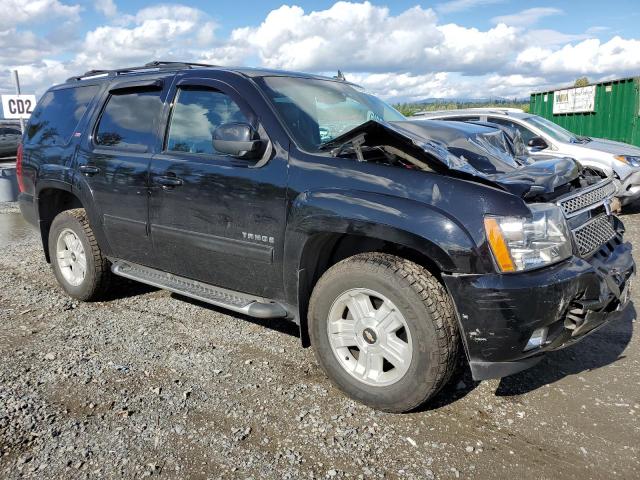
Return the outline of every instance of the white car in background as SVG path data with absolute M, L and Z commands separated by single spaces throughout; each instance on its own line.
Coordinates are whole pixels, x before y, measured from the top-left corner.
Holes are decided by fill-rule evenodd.
M 628 204 L 640 197 L 640 148 L 625 143 L 576 135 L 546 119 L 517 109 L 480 109 L 474 108 L 447 111 L 417 112 L 411 119 L 415 120 L 424 119 L 476 122 L 489 122 L 509 127 L 519 131 L 532 157 L 550 155 L 572 157 L 585 166 L 597 168 L 618 179 L 618 196 L 622 205 Z

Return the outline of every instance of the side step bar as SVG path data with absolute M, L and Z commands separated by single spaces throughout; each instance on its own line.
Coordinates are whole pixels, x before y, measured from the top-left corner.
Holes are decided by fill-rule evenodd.
M 287 311 L 283 306 L 270 300 L 214 286 L 201 282 L 189 279 L 158 270 L 122 260 L 112 259 L 112 270 L 114 274 L 202 301 L 253 317 L 262 318 L 282 318 L 287 316 Z

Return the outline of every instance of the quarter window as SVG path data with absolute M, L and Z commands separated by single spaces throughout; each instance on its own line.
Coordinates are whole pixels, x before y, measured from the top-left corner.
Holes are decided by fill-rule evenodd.
M 212 147 L 212 132 L 219 126 L 225 123 L 236 122 L 249 123 L 247 119 L 238 106 L 228 95 L 219 91 L 200 89 L 180 89 L 173 110 L 169 130 L 166 149 L 172 151 L 202 154 L 221 154 Z
M 89 103 L 98 91 L 99 86 L 85 86 L 48 91 L 42 98 L 30 118 L 25 137 L 25 144 L 60 145 L 64 145 L 68 142 L 87 109 Z
M 157 119 L 161 113 L 162 105 L 160 98 L 160 91 L 140 91 L 112 94 L 107 103 L 98 125 L 95 141 L 97 145 L 123 148 L 138 147 L 142 146 L 150 150 L 155 142 Z

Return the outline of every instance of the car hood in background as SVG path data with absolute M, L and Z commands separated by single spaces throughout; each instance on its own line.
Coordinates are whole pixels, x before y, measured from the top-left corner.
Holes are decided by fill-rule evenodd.
M 589 142 L 577 144 L 578 146 L 616 155 L 640 156 L 640 148 L 632 145 L 621 142 L 597 138 L 592 138 Z

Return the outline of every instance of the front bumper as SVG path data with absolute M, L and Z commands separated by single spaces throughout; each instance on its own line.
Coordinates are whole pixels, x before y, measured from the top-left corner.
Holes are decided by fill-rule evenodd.
M 618 189 L 616 195 L 620 200 L 622 205 L 627 205 L 640 197 L 640 171 L 635 171 L 630 174 L 624 179 L 616 181 Z
M 511 274 L 459 275 L 444 275 L 444 280 L 455 304 L 465 347 L 474 379 L 500 378 L 529 368 L 542 359 L 544 353 L 570 345 L 609 321 L 613 313 L 624 308 L 628 300 L 628 289 L 635 267 L 630 244 L 615 238 L 589 259 L 573 257 L 556 265 L 538 270 Z M 548 327 L 546 340 L 542 346 L 525 352 L 525 347 L 535 329 Z

